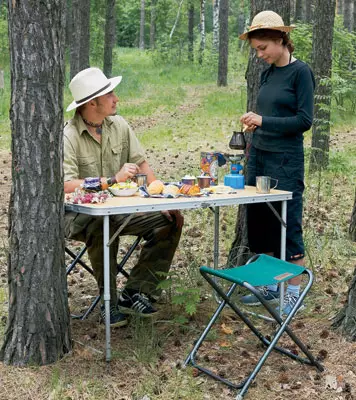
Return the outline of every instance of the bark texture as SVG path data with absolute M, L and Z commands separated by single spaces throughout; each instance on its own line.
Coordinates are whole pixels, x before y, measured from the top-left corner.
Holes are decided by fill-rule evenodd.
M 331 76 L 332 59 L 333 32 L 335 12 L 335 0 L 323 1 L 325 0 L 315 0 L 315 15 L 313 27 L 313 39 L 312 66 L 316 81 L 316 86 L 314 108 L 314 121 L 312 131 L 312 144 L 309 168 L 309 172 L 313 173 L 327 167 L 329 158 L 330 120 L 330 109 L 332 92 L 332 88 L 328 81 Z
M 348 291 L 347 302 L 335 318 L 333 322 L 333 328 L 339 328 L 344 336 L 350 340 L 356 341 L 356 279 L 356 269 L 355 269 L 353 278 Z
M 189 61 L 193 62 L 194 60 L 194 4 L 193 0 L 190 0 L 188 6 L 188 57 Z
M 62 160 L 63 156 L 63 104 L 65 21 L 65 0 L 15 1 L 9 0 L 9 29 L 12 97 L 10 113 L 12 137 L 12 186 L 9 210 L 9 242 L 10 250 L 8 259 L 9 313 L 4 342 L 0 352 L 0 359 L 6 363 L 21 366 L 32 364 L 45 365 L 56 361 L 71 350 L 70 319 L 68 310 L 66 278 L 64 265 L 63 190 Z
M 145 48 L 145 0 L 141 0 L 140 13 L 140 31 L 139 44 L 139 48 L 140 50 L 144 50 Z
M 116 26 L 115 15 L 115 0 L 106 0 L 106 18 L 105 29 L 104 52 L 104 63 L 103 70 L 104 74 L 108 77 L 112 77 L 112 67 L 113 49 L 115 45 L 116 37 L 115 30 Z
M 156 0 L 151 0 L 151 12 L 150 31 L 150 48 L 153 49 L 155 48 L 156 36 Z
M 199 64 L 202 64 L 203 62 L 205 46 L 206 39 L 205 24 L 205 1 L 207 0 L 200 0 L 200 39 L 199 58 Z
M 247 220 L 246 205 L 239 206 L 235 230 L 235 237 L 229 253 L 227 265 L 230 267 L 236 265 L 241 265 L 246 262 L 250 254 L 249 250 L 247 224 Z M 266 63 L 258 59 L 254 51 L 250 51 L 248 65 L 246 73 L 247 85 L 247 111 L 256 111 L 257 98 L 261 73 L 267 67 Z M 289 26 L 290 20 L 290 0 L 251 0 L 250 26 L 253 17 L 258 13 L 265 10 L 271 10 L 276 12 L 282 17 L 285 24 Z M 247 144 L 245 154 L 247 161 L 251 140 L 251 135 L 245 135 Z M 245 165 L 248 164 L 246 160 Z
M 239 11 L 237 17 L 237 34 L 238 36 L 242 34 L 245 30 L 245 11 L 244 0 L 240 0 L 239 5 Z
M 352 213 L 351 218 L 349 229 L 349 233 L 350 239 L 355 242 L 356 242 L 356 189 L 355 192 L 355 197 L 353 209 Z
M 70 75 L 71 79 L 80 71 L 90 66 L 89 59 L 90 35 L 90 31 L 89 27 L 90 23 L 90 4 L 85 0 L 72 0 L 72 18 L 71 33 L 70 56 Z
M 229 0 L 220 0 L 219 20 L 220 30 L 219 34 L 220 38 L 219 43 L 219 51 L 218 74 L 218 78 L 217 82 L 218 86 L 227 86 L 228 64 L 228 54 L 229 50 L 228 45 L 229 40 L 228 25 L 228 20 Z
M 343 13 L 343 0 L 336 0 L 337 4 L 336 10 L 337 8 L 337 13 L 338 15 L 342 15 Z
M 219 6 L 220 0 L 213 0 L 213 51 L 214 49 L 217 53 L 219 50 L 219 10 L 220 4 Z
M 303 0 L 296 0 L 295 3 L 295 21 L 302 21 L 304 20 L 303 9 Z
M 343 20 L 344 27 L 350 32 L 354 31 L 353 30 L 353 0 L 344 0 Z

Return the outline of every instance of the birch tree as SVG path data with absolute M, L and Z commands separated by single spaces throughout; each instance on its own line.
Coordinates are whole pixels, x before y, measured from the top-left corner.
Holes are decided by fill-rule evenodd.
M 189 0 L 188 7 L 188 60 L 192 62 L 194 61 L 194 2 L 193 0 Z
M 213 48 L 217 53 L 219 50 L 219 6 L 220 0 L 213 0 Z
M 200 39 L 199 58 L 199 64 L 202 65 L 204 56 L 205 45 L 206 41 L 205 22 L 205 1 L 207 0 L 200 0 Z
M 220 30 L 219 52 L 218 73 L 218 86 L 227 86 L 228 62 L 228 47 L 229 39 L 228 26 L 228 22 L 229 0 L 220 0 L 220 7 L 219 14 L 220 22 L 219 20 Z
M 141 0 L 140 13 L 140 25 L 139 44 L 139 48 L 140 50 L 144 50 L 145 48 L 145 0 Z

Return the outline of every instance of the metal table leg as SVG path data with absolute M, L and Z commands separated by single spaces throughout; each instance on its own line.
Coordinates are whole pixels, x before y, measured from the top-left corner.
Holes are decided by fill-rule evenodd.
M 281 222 L 281 235 L 280 254 L 280 258 L 285 261 L 286 257 L 286 230 L 287 224 L 286 226 L 287 220 L 287 201 L 283 200 L 285 201 L 282 201 L 281 216 L 282 221 Z M 283 281 L 280 285 L 280 300 L 279 298 L 280 303 L 279 312 L 281 318 L 283 313 L 284 296 L 285 288 L 285 284 Z
M 110 258 L 109 235 L 109 216 L 105 215 L 103 219 L 103 224 L 104 264 L 104 293 L 105 315 L 105 326 L 106 348 L 106 360 L 108 363 L 111 359 L 111 349 L 110 326 Z
M 219 265 L 219 213 L 220 209 L 217 205 L 215 208 L 214 206 L 214 269 L 218 269 Z

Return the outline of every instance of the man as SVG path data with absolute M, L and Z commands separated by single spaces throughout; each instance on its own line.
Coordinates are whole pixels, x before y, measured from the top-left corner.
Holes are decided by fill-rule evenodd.
M 121 76 L 108 79 L 99 68 L 88 68 L 78 73 L 68 85 L 75 100 L 68 106 L 67 111 L 76 109 L 75 115 L 64 128 L 64 193 L 70 193 L 83 184 L 85 177 L 99 177 L 103 188 L 115 182 L 123 182 L 139 173 L 146 174 L 148 184 L 156 179 L 154 173 L 145 158 L 144 152 L 135 135 L 125 120 L 115 114 L 118 98 L 112 90 L 121 82 Z M 110 322 L 112 326 L 122 326 L 127 324 L 126 313 L 134 313 L 144 316 L 150 316 L 157 312 L 147 298 L 159 293 L 156 285 L 165 278 L 165 274 L 169 271 L 170 265 L 180 238 L 184 219 L 178 210 L 142 214 L 135 214 L 121 232 L 122 235 L 141 235 L 145 241 L 138 262 L 133 268 L 126 285 L 119 299 L 117 299 L 116 283 L 118 240 L 114 241 L 110 248 Z M 65 216 L 65 234 L 67 238 L 84 241 L 88 248 L 88 254 L 101 295 L 103 295 L 103 237 L 102 218 L 69 212 Z M 110 216 L 110 235 L 113 235 L 126 219 L 127 215 Z M 101 317 L 105 319 L 105 307 L 101 305 Z

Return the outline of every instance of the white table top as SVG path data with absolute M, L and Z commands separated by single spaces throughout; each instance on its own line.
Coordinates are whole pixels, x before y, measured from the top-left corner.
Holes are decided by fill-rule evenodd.
M 194 197 L 162 198 L 145 198 L 138 195 L 127 197 L 115 197 L 108 199 L 105 203 L 95 204 L 77 204 L 65 203 L 65 210 L 91 215 L 102 216 L 106 215 L 125 214 L 140 212 L 149 212 L 166 210 L 203 208 L 221 206 L 269 202 L 282 201 L 292 199 L 292 192 L 273 190 L 268 194 L 258 194 L 255 187 L 246 186 L 245 189 L 236 189 L 234 193 L 228 194 L 212 194 L 208 196 Z

